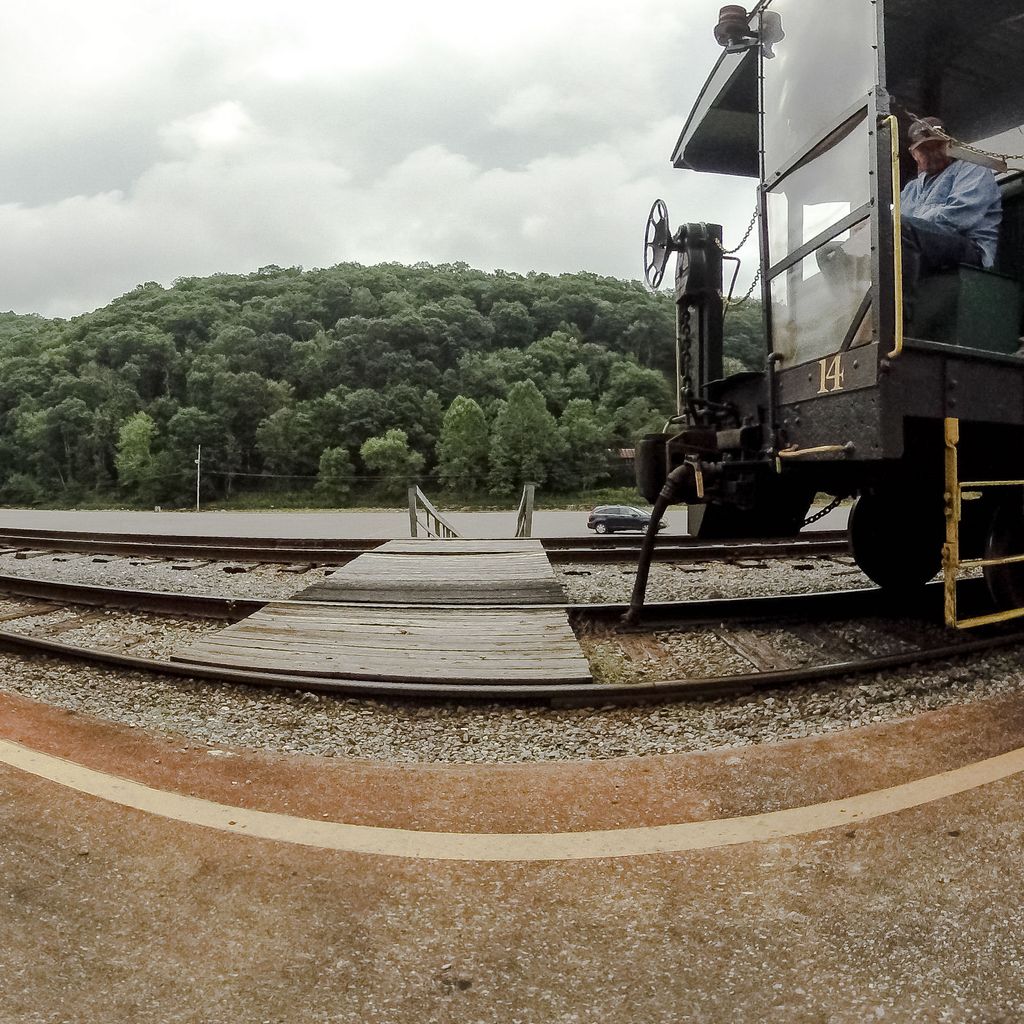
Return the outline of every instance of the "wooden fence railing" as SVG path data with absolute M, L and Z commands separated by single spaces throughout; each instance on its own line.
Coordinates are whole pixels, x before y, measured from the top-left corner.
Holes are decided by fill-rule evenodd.
M 421 529 L 426 537 L 441 539 L 457 538 L 461 536 L 433 505 L 418 486 L 409 486 L 408 494 L 411 536 L 414 538 L 418 536 Z
M 536 483 L 525 483 L 517 513 L 516 537 L 528 538 L 532 536 L 532 523 Z

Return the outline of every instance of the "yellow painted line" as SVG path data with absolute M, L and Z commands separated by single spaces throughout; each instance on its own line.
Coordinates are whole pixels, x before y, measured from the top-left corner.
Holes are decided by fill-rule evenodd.
M 240 808 L 154 788 L 0 739 L 0 763 L 85 794 L 171 820 L 238 835 L 335 851 L 407 858 L 478 862 L 567 861 L 674 853 L 783 839 L 862 822 L 960 794 L 1024 772 L 1024 748 L 973 764 L 891 788 L 829 802 L 743 817 L 640 827 L 577 832 L 492 834 L 432 832 L 331 822 Z

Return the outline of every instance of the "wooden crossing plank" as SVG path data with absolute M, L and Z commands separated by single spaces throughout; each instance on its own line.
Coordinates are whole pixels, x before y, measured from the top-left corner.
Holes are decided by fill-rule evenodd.
M 393 541 L 357 557 L 325 581 L 302 591 L 291 602 L 273 602 L 240 622 L 197 641 L 173 656 L 174 661 L 315 677 L 365 679 L 402 682 L 529 683 L 592 681 L 589 667 L 562 608 L 543 608 L 538 605 L 563 605 L 566 598 L 539 541 L 460 541 Z
M 390 540 L 372 550 L 376 553 L 434 554 L 447 555 L 514 553 L 529 551 L 545 552 L 542 543 L 535 539 L 466 539 L 460 538 L 448 540 L 424 539 Z
M 493 631 L 467 634 L 463 632 L 455 643 L 443 634 L 427 630 L 409 630 L 397 627 L 392 631 L 361 632 L 356 630 L 339 630 L 312 627 L 286 630 L 249 623 L 244 628 L 235 630 L 231 635 L 243 644 L 258 645 L 268 638 L 313 646 L 323 644 L 334 646 L 341 642 L 354 646 L 406 651 L 410 644 L 446 650 L 454 649 L 462 651 L 477 650 L 511 649 L 536 650 L 539 641 L 549 649 L 563 641 L 566 645 L 574 642 L 553 631 L 548 635 L 531 634 L 521 637 L 495 637 Z
M 378 609 L 311 604 L 271 603 L 242 621 L 195 642 L 173 656 L 173 661 L 319 677 L 407 681 L 507 683 L 590 682 L 590 670 L 563 611 L 554 609 Z
M 565 596 L 539 540 L 493 541 L 460 540 L 391 541 L 359 556 L 333 574 L 329 579 L 305 589 L 293 598 L 297 601 L 472 605 L 477 604 L 562 604 Z
M 437 612 L 442 613 L 451 623 L 450 608 L 438 609 L 416 606 L 408 609 L 399 607 L 320 605 L 303 603 L 287 606 L 278 603 L 273 606 L 280 613 L 276 625 L 282 629 L 314 629 L 322 627 L 333 632 L 354 631 L 364 633 L 377 630 L 387 632 L 434 632 L 437 628 Z M 471 621 L 459 616 L 457 620 L 463 635 L 494 636 L 495 630 L 506 626 L 508 609 L 475 609 Z M 523 637 L 542 637 L 561 630 L 564 617 L 557 617 L 541 622 L 534 621 L 535 617 L 531 616 L 522 619 L 516 634 Z M 239 628 L 248 628 L 252 617 L 235 624 Z M 310 609 L 308 613 L 301 614 L 294 612 L 295 608 Z M 356 611 L 366 611 L 366 616 L 355 615 Z
M 558 605 L 564 603 L 561 594 L 554 591 L 462 588 L 458 589 L 437 588 L 382 592 L 376 588 L 352 589 L 343 588 L 329 589 L 325 586 L 314 586 L 294 596 L 294 600 L 313 602 L 361 602 L 365 603 L 394 602 L 412 605 L 453 605 L 463 606 L 484 605 L 489 606 L 499 604 L 528 606 L 553 604 Z

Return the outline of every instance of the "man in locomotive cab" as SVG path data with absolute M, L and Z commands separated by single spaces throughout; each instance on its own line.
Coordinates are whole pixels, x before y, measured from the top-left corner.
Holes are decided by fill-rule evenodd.
M 901 191 L 901 216 L 904 262 L 904 283 L 909 294 L 922 276 L 965 264 L 988 269 L 994 265 L 1000 223 L 1002 218 L 1001 195 L 992 170 L 953 156 L 950 151 L 950 139 L 938 117 L 926 117 L 912 122 L 909 131 L 910 150 L 919 172 Z

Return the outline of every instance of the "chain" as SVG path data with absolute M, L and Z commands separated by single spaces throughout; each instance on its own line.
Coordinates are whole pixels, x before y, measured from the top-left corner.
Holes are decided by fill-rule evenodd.
M 1024 155 L 1014 155 L 985 150 L 961 141 L 947 133 L 944 128 L 929 125 L 930 129 L 935 135 L 949 143 L 957 146 L 968 152 L 981 156 L 1004 161 L 1024 161 Z M 917 121 L 921 121 L 922 117 L 907 109 L 906 113 Z
M 804 527 L 820 520 L 840 505 L 842 498 L 836 498 L 831 503 L 815 514 L 807 518 L 803 522 Z
M 751 285 L 747 292 L 742 298 L 733 300 L 725 300 L 726 309 L 741 305 L 746 302 L 751 298 L 761 279 L 761 268 L 759 267 L 754 277 Z
M 1024 155 L 1016 155 L 999 153 L 982 149 L 961 141 L 951 136 L 942 129 L 934 128 L 935 133 L 951 144 L 976 155 L 1006 162 L 1013 161 L 1020 161 L 1024 160 Z
M 754 229 L 758 219 L 759 211 L 755 209 L 748 226 L 739 244 L 735 247 L 731 249 L 725 249 L 717 238 L 713 238 L 715 243 L 722 255 L 732 255 L 739 251 L 746 243 Z
M 758 221 L 759 211 L 756 207 L 740 242 L 733 249 L 725 249 L 717 236 L 713 239 L 722 256 L 730 256 L 742 249 L 749 239 Z M 761 275 L 760 266 L 745 296 L 737 300 L 725 299 L 724 304 L 727 310 L 732 307 L 741 305 L 750 299 L 758 285 Z
M 681 391 L 688 407 L 694 398 L 694 390 L 692 376 L 692 334 L 691 311 L 689 305 L 683 305 L 681 317 L 680 342 L 681 356 L 680 364 L 681 386 Z

